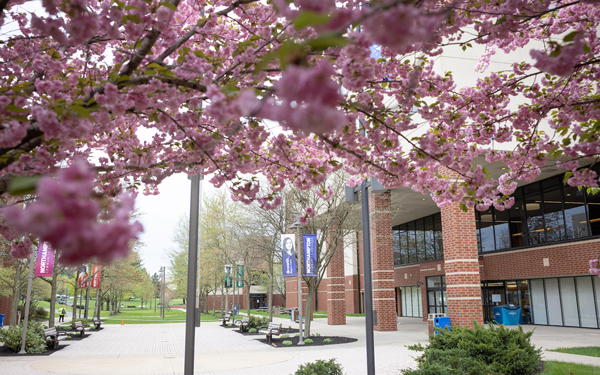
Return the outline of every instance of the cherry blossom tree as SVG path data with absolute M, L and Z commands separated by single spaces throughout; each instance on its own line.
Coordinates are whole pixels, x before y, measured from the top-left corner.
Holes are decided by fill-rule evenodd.
M 321 184 L 330 173 L 342 168 L 354 176 L 350 184 L 365 176 L 375 176 L 387 187 L 409 187 L 431 195 L 439 206 L 459 201 L 464 209 L 509 208 L 518 181 L 532 181 L 550 158 L 569 171 L 569 185 L 598 187 L 596 172 L 580 168 L 579 161 L 598 158 L 600 126 L 598 85 L 600 44 L 597 35 L 600 9 L 596 0 L 419 1 L 247 0 L 44 0 L 39 8 L 24 0 L 1 0 L 0 7 L 2 27 L 0 97 L 0 193 L 6 202 L 1 234 L 13 242 L 13 257 L 27 257 L 38 240 L 48 241 L 62 253 L 63 262 L 76 264 L 94 257 L 106 262 L 127 252 L 127 245 L 143 228 L 129 219 L 134 193 L 158 194 L 161 180 L 175 173 L 205 171 L 217 187 L 227 183 L 235 199 L 248 203 L 254 201 L 269 209 L 281 204 L 280 190 L 288 183 L 307 190 Z M 468 51 L 483 46 L 477 66 L 479 77 L 475 86 L 461 86 L 459 76 L 435 69 L 435 59 L 456 46 Z M 507 71 L 488 71 L 493 55 L 526 51 L 528 61 L 515 60 Z M 490 176 L 477 160 L 505 163 L 507 171 L 498 178 Z M 270 186 L 261 188 L 256 175 L 263 175 Z M 380 47 L 380 56 L 371 53 L 373 46 Z M 418 128 L 418 135 L 407 135 Z

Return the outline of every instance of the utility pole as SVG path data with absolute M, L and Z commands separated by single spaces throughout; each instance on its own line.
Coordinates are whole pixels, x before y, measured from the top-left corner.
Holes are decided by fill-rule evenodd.
M 161 311 L 160 309 L 162 320 L 164 320 L 165 316 L 164 317 L 165 311 L 165 268 L 163 265 L 160 269 L 161 274 L 162 272 L 161 292 Z

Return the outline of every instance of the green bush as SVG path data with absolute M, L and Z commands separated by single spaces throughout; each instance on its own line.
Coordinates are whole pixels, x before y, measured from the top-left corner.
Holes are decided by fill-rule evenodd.
M 281 335 L 281 338 L 289 338 L 289 335 L 287 334 L 283 334 L 285 335 Z
M 297 335 L 296 333 L 294 337 L 299 337 L 300 336 L 298 332 Z
M 49 316 L 49 312 L 47 311 L 42 307 L 31 305 L 29 311 L 29 320 L 47 320 Z M 21 316 L 24 317 L 25 307 L 26 306 L 18 305 L 17 310 L 21 312 Z
M 267 325 L 271 322 L 270 321 L 268 317 L 262 317 L 250 316 L 249 323 L 249 328 L 255 328 L 257 329 L 262 326 L 269 326 Z
M 255 328 L 251 328 L 247 331 L 250 333 L 256 333 L 257 331 L 257 329 Z
M 312 339 L 308 338 L 304 340 L 304 343 L 307 344 L 312 344 L 314 341 Z
M 28 326 L 26 340 L 26 345 L 25 349 L 28 354 L 37 354 L 45 352 L 47 344 L 44 336 L 44 332 L 41 324 L 36 322 L 28 322 Z M 23 328 L 21 324 L 17 326 L 12 326 L 6 330 L 0 330 L 0 339 L 11 351 L 16 352 L 20 351 L 22 342 Z
M 328 339 L 324 339 L 323 342 L 326 343 L 330 343 L 333 341 L 331 339 L 327 338 Z
M 420 344 L 408 347 L 412 350 L 424 351 L 423 355 L 417 359 L 418 369 L 408 369 L 401 372 L 406 375 L 530 375 L 536 372 L 540 366 L 541 356 L 541 349 L 536 349 L 530 340 L 533 331 L 525 333 L 520 325 L 517 330 L 507 329 L 502 325 L 497 328 L 492 325 L 487 329 L 475 323 L 475 329 L 464 327 L 452 327 L 452 331 L 443 330 L 437 335 L 431 337 L 429 345 L 423 348 Z
M 313 363 L 308 363 L 301 365 L 295 373 L 295 375 L 343 375 L 342 369 L 341 365 L 336 362 L 335 359 L 331 359 L 328 361 L 322 360 L 318 360 Z
M 286 340 L 287 341 L 283 341 L 282 344 L 283 345 L 287 346 L 291 346 L 292 345 L 292 341 Z
M 77 318 L 73 320 L 72 321 L 72 327 L 76 322 L 80 322 L 85 326 L 89 325 L 88 320 L 89 319 L 81 318 Z

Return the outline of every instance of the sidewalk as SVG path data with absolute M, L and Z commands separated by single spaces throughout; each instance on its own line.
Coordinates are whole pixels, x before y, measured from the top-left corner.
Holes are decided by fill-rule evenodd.
M 90 332 L 91 336 L 81 341 L 72 341 L 63 349 L 45 357 L 0 357 L 0 374 L 29 375 L 100 375 L 183 374 L 185 325 L 177 322 L 176 324 L 104 325 L 102 330 Z M 233 330 L 220 327 L 218 322 L 204 323 L 196 329 L 195 352 L 195 373 L 205 375 L 243 375 L 293 374 L 300 364 L 321 359 L 336 358 L 348 375 L 366 374 L 366 358 L 364 318 L 348 317 L 346 325 L 328 326 L 326 319 L 314 319 L 310 333 L 331 336 L 342 336 L 359 338 L 357 342 L 348 344 L 294 348 L 274 348 L 257 341 L 253 337 L 240 335 Z M 398 374 L 401 369 L 415 366 L 414 358 L 419 353 L 409 351 L 404 345 L 427 342 L 427 325 L 418 319 L 410 318 L 401 318 L 396 332 L 375 332 L 375 349 L 376 371 L 378 375 Z M 536 327 L 533 340 L 536 345 L 548 348 L 563 346 L 600 346 L 600 334 L 599 330 L 550 327 Z M 545 359 L 600 365 L 600 359 L 562 353 L 544 352 Z M 289 319 L 276 318 L 276 322 L 295 327 Z M 534 327 L 525 327 L 528 331 Z

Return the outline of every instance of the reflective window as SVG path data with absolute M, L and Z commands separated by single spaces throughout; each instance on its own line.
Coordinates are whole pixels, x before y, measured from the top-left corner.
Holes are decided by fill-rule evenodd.
M 443 258 L 441 221 L 441 214 L 438 213 L 413 221 L 397 226 L 393 228 L 394 254 L 394 264 L 397 265 L 435 260 Z
M 486 211 L 479 212 L 479 236 L 480 242 L 479 246 L 482 252 L 492 251 L 495 250 L 494 235 L 493 210 L 491 208 Z
M 425 261 L 426 259 L 425 243 L 424 232 L 424 228 L 423 219 L 419 219 L 415 221 L 416 231 L 415 230 L 416 239 L 416 248 L 418 261 Z
M 564 204 L 565 210 L 564 210 L 566 226 L 566 238 L 577 238 L 589 236 L 585 203 L 584 191 L 570 186 L 566 186 L 563 188 L 564 198 Z

